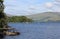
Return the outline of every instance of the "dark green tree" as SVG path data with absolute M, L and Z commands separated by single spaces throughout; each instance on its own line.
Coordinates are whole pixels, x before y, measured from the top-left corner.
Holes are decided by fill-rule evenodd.
M 25 16 L 11 16 L 13 17 L 9 17 L 8 20 L 10 22 L 32 22 L 33 20 Z
M 6 16 L 4 12 L 4 3 L 3 5 L 4 0 L 0 0 L 0 33 L 2 32 L 2 34 L 4 30 L 2 29 L 1 28 L 5 28 L 3 27 L 7 25 Z

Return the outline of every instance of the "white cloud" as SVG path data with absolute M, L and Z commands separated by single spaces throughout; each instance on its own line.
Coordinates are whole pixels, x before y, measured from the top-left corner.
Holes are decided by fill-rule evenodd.
M 60 7 L 60 2 L 55 1 L 54 4 L 56 6 Z
M 60 0 L 55 0 L 56 2 L 60 2 Z
M 49 8 L 53 7 L 54 4 L 49 2 L 47 2 L 46 4 L 45 2 L 45 7 Z
M 41 0 L 6 0 L 4 2 L 6 8 L 5 8 L 5 11 L 6 13 L 9 13 L 14 15 L 30 15 L 30 14 L 41 13 L 41 12 L 47 12 L 47 11 L 60 11 L 59 8 L 60 8 L 60 2 L 59 2 L 60 0 L 56 0 L 56 1 L 55 0 L 53 2 L 49 0 L 48 2 L 47 0 L 43 0 L 41 1 Z M 59 6 L 59 7 L 58 6 Z M 57 9 L 58 8 L 58 9 Z

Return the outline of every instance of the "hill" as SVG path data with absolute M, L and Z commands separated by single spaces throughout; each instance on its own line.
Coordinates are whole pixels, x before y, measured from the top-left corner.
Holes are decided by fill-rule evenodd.
M 33 20 L 29 18 L 28 18 L 25 16 L 11 16 L 13 17 L 8 17 L 8 22 L 32 22 Z
M 44 21 L 42 22 L 46 21 L 44 22 L 49 21 L 60 21 L 60 12 L 46 12 L 42 13 L 30 15 L 27 16 L 27 17 L 32 19 L 36 21 Z

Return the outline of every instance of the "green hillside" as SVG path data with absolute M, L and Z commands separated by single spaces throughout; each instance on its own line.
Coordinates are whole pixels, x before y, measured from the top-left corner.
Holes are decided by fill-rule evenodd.
M 45 12 L 43 13 L 35 14 L 27 16 L 27 17 L 32 19 L 36 21 L 42 21 L 40 22 L 44 21 L 42 22 L 46 21 L 44 22 L 51 21 L 60 21 L 60 12 Z
M 11 16 L 13 17 L 8 17 L 8 22 L 32 22 L 32 19 L 28 18 L 25 16 Z

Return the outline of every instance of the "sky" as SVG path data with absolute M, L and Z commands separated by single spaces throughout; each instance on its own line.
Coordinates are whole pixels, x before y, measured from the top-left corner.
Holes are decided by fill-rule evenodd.
M 47 12 L 60 12 L 60 0 L 4 0 L 5 10 L 3 11 L 7 14 L 16 15 L 20 15 L 18 16 L 23 15 L 28 15 L 40 13 Z

